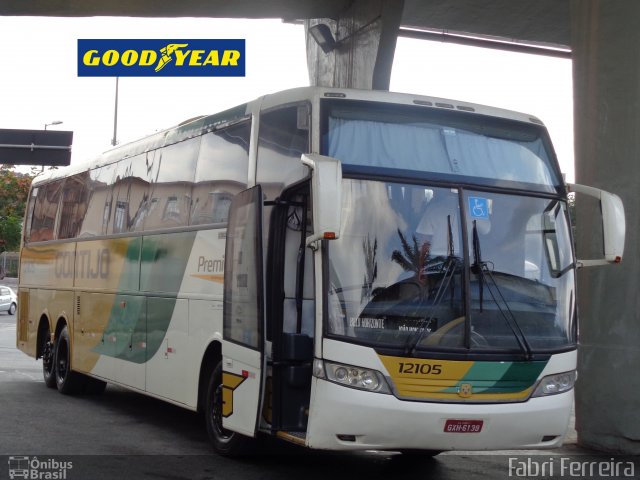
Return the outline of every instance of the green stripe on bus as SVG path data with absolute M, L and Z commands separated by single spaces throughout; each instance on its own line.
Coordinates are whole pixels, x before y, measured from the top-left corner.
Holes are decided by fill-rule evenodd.
M 155 297 L 122 293 L 116 294 L 107 327 L 104 332 L 104 341 L 94 348 L 93 352 L 137 363 L 144 363 L 153 357 L 160 347 L 169 327 L 186 267 L 197 232 L 181 232 L 166 234 L 143 236 L 140 262 L 128 262 L 122 273 L 120 285 L 129 290 L 132 278 L 137 278 L 137 270 L 139 265 L 141 292 L 152 292 L 161 296 Z M 139 240 L 135 239 L 129 246 L 128 255 L 137 258 Z
M 479 361 L 474 363 L 462 379 L 460 379 L 456 386 L 447 388 L 442 390 L 443 393 L 457 393 L 461 384 L 472 384 L 474 393 L 513 393 L 525 390 L 533 385 L 547 364 L 547 361 L 518 362 L 481 362 Z

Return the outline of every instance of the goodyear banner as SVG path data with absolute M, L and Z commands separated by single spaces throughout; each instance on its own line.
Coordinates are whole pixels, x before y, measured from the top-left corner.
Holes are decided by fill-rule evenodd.
M 124 77 L 129 76 L 141 77 L 200 76 L 232 77 L 245 76 L 245 39 L 194 39 L 190 40 L 144 39 L 117 40 L 99 39 L 78 39 L 78 76 Z

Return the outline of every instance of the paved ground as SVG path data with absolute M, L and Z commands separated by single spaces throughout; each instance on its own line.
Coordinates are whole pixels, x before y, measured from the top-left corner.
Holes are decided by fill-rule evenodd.
M 496 452 L 480 455 L 460 453 L 439 455 L 434 459 L 403 460 L 387 453 L 341 454 L 314 452 L 272 442 L 261 442 L 261 451 L 269 454 L 241 460 L 226 459 L 212 453 L 201 418 L 195 414 L 171 405 L 110 385 L 102 396 L 68 397 L 45 387 L 41 375 L 41 362 L 28 357 L 15 348 L 15 316 L 0 315 L 0 479 L 7 478 L 11 468 L 19 466 L 26 457 L 38 467 L 40 472 L 50 473 L 61 465 L 73 467 L 66 470 L 66 479 L 130 479 L 148 478 L 171 479 L 262 479 L 302 478 L 306 480 L 354 478 L 393 479 L 406 475 L 421 479 L 432 478 L 447 480 L 506 479 L 516 472 L 510 468 L 509 458 L 535 453 L 543 454 L 542 460 L 588 453 L 575 446 L 575 433 L 571 431 L 568 444 L 560 450 L 539 452 Z M 541 475 L 527 475 L 535 479 Z

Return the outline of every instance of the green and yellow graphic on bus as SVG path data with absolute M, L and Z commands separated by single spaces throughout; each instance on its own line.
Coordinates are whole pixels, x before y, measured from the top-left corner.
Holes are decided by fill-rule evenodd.
M 385 356 L 380 355 L 380 359 L 388 370 L 399 397 L 439 401 L 459 401 L 482 402 L 493 401 L 497 402 L 526 400 L 532 394 L 532 389 L 548 361 L 519 362 L 428 360 L 413 358 Z

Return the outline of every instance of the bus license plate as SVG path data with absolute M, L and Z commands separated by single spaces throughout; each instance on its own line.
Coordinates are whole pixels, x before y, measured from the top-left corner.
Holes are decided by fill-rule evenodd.
M 483 425 L 483 420 L 465 420 L 449 419 L 445 421 L 444 432 L 447 433 L 477 433 L 481 432 Z

